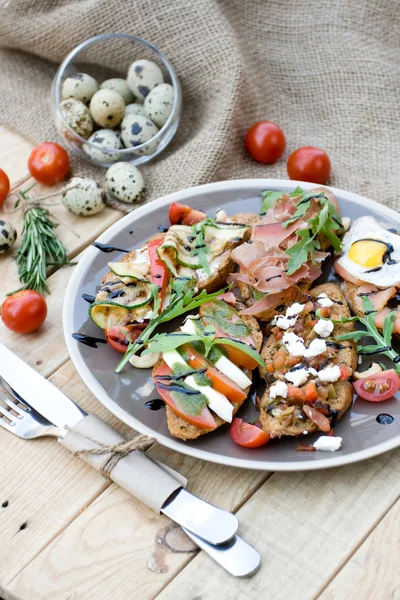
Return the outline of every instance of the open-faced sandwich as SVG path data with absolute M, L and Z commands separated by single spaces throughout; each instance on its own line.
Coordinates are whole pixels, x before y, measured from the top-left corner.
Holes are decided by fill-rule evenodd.
M 289 194 L 277 191 L 263 191 L 260 214 L 246 213 L 229 217 L 220 209 L 214 220 L 201 211 L 174 202 L 170 209 L 171 227 L 165 228 L 138 249 L 131 251 L 119 262 L 108 262 L 109 269 L 89 310 L 90 316 L 104 330 L 110 346 L 125 354 L 115 371 L 120 372 L 129 361 L 134 367 L 153 368 L 154 386 L 166 406 L 166 418 L 170 434 L 183 440 L 193 440 L 231 422 L 231 438 L 244 447 L 259 447 L 274 438 L 301 437 L 317 432 L 328 434 L 304 449 L 338 450 L 342 439 L 332 437 L 333 427 L 351 405 L 354 389 L 363 398 L 377 402 L 391 397 L 400 387 L 400 358 L 392 346 L 392 332 L 400 333 L 400 270 L 400 237 L 382 229 L 371 216 L 357 219 L 341 241 L 345 230 L 336 198 L 330 190 L 317 188 L 306 191 L 297 188 Z M 258 398 L 259 416 L 254 424 L 234 416 L 249 395 L 254 373 L 265 380 L 262 398 Z M 383 371 L 378 361 L 362 373 L 356 372 L 357 353 L 385 355 L 393 361 L 393 369 Z M 313 287 L 321 274 L 324 262 L 334 252 L 336 257 L 334 271 L 344 279 L 340 287 L 330 282 Z M 355 321 L 359 321 L 364 328 L 355 329 Z M 164 326 L 172 321 L 168 332 Z M 370 344 L 363 347 L 364 337 Z

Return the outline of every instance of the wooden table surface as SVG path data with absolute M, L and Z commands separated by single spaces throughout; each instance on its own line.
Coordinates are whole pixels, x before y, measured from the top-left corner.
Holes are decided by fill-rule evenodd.
M 166 449 L 155 443 L 148 452 L 188 476 L 190 490 L 211 502 L 237 513 L 240 523 L 239 533 L 262 554 L 262 567 L 251 579 L 234 579 L 197 549 L 187 537 L 164 516 L 158 516 L 61 447 L 54 439 L 23 441 L 2 430 L 0 435 L 0 596 L 6 600 L 168 600 L 283 599 L 287 600 L 400 599 L 399 551 L 400 547 L 400 449 L 361 463 L 330 470 L 305 473 L 270 473 L 241 470 L 200 461 Z M 0 340 L 89 412 L 94 412 L 129 438 L 136 435 L 100 405 L 81 381 L 68 355 L 64 341 L 61 320 L 64 292 L 74 267 L 65 267 L 49 278 L 52 293 L 47 298 L 49 315 L 41 330 L 28 336 L 19 336 L 6 329 L 0 319 Z M 76 256 L 123 214 L 110 208 L 91 218 L 75 217 L 60 204 L 51 210 L 60 220 L 59 234 L 68 248 L 70 259 Z M 30 178 L 26 165 L 31 146 L 27 141 L 0 126 L 0 166 L 9 174 L 13 188 L 29 186 Z M 19 286 L 13 256 L 9 253 L 0 258 L 1 277 L 0 303 L 6 294 Z M 4 217 L 21 229 L 21 216 L 18 212 Z

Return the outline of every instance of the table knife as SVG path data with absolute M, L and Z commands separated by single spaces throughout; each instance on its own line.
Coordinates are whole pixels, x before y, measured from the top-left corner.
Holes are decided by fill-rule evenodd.
M 193 534 L 213 545 L 224 544 L 233 538 L 238 528 L 238 522 L 235 515 L 212 505 L 185 490 L 186 479 L 165 465 L 153 460 L 142 452 L 134 451 L 127 456 L 119 460 L 109 475 L 112 480 L 134 496 L 157 512 L 161 512 Z M 49 381 L 39 374 L 0 342 L 0 375 L 12 390 L 29 404 L 47 420 L 60 429 L 59 442 L 74 453 L 99 448 L 98 442 L 106 446 L 117 444 L 126 440 L 95 415 L 89 415 Z M 98 470 L 102 467 L 108 455 L 78 454 L 82 459 Z

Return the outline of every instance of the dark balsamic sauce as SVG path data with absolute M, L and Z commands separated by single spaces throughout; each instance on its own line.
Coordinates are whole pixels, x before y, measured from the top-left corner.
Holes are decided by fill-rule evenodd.
M 394 417 L 391 415 L 385 413 L 381 413 L 376 417 L 376 421 L 380 424 L 384 425 L 388 425 L 394 422 Z
M 158 227 L 158 231 L 161 233 L 166 233 L 168 230 L 168 228 L 164 226 L 160 225 Z
M 194 369 L 190 371 L 188 371 L 181 375 L 157 375 L 157 380 L 168 381 L 178 381 L 192 375 L 205 373 L 207 371 L 207 367 L 200 369 Z
M 359 350 L 359 354 L 365 355 L 365 356 L 377 354 L 392 350 L 392 347 L 390 346 L 386 346 L 382 347 L 373 351 L 367 351 Z
M 273 279 L 282 277 L 282 275 L 278 274 L 279 275 L 272 276 L 268 278 L 265 279 L 266 283 L 267 282 Z
M 95 296 L 83 293 L 81 297 L 82 297 L 83 301 L 84 300 L 90 304 L 92 304 L 95 300 Z
M 97 344 L 100 343 L 107 343 L 106 339 L 98 338 L 78 333 L 73 333 L 72 336 L 75 340 L 83 344 L 92 348 L 98 348 Z
M 93 242 L 92 245 L 103 252 L 108 253 L 112 253 L 110 252 L 116 251 L 128 253 L 130 251 L 125 249 L 124 249 L 110 245 L 104 244 L 97 242 Z
M 150 410 L 155 411 L 157 411 L 165 407 L 165 402 L 161 399 L 154 399 L 144 402 L 144 406 Z
M 120 290 L 111 291 L 109 294 L 108 298 L 111 299 L 112 299 L 124 296 L 125 294 L 125 292 L 123 290 L 119 289 Z
M 202 392 L 196 390 L 192 390 L 184 387 L 178 384 L 172 384 L 168 385 L 158 382 L 157 381 L 157 386 L 161 388 L 162 389 L 168 390 L 172 392 L 177 392 L 185 394 L 191 396 L 198 395 Z

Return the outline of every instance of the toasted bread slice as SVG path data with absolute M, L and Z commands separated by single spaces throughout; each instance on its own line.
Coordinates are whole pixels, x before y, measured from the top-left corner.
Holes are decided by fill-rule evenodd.
M 343 280 L 340 287 L 344 295 L 352 313 L 359 316 L 364 316 L 364 310 L 360 309 L 356 301 L 357 299 L 357 295 L 359 287 L 353 283 Z
M 210 430 L 198 427 L 186 421 L 176 414 L 167 405 L 166 409 L 167 421 L 169 432 L 175 437 L 185 440 L 195 439 L 202 435 L 209 433 Z M 254 317 L 248 316 L 242 316 L 241 318 L 248 328 L 250 329 L 256 350 L 260 352 L 263 337 L 259 326 Z M 215 415 L 214 417 L 218 427 L 226 423 L 219 416 Z M 245 400 L 234 404 L 233 415 L 237 412 Z M 162 360 L 161 360 L 153 367 L 153 375 L 161 364 Z M 251 380 L 251 371 L 246 372 L 246 373 Z M 245 393 L 248 393 L 250 388 L 246 388 Z
M 263 428 L 272 438 L 276 437 L 304 435 L 305 431 L 309 433 L 318 431 L 318 427 L 309 419 L 298 424 L 286 426 L 281 425 L 279 420 L 270 415 L 264 408 L 269 404 L 269 389 L 268 387 L 261 401 L 262 406 L 260 410 L 260 421 Z M 325 292 L 329 298 L 335 302 L 331 309 L 331 319 L 336 320 L 350 316 L 350 312 L 344 296 L 339 287 L 332 283 L 325 283 L 310 290 L 309 295 L 315 297 Z M 353 396 L 352 385 L 347 381 L 338 381 L 333 384 L 336 392 L 336 398 L 329 401 L 330 409 L 338 412 L 339 419 L 351 405 Z M 354 342 L 348 340 L 343 343 L 343 348 L 338 349 L 338 362 L 355 370 L 357 365 L 357 355 Z M 266 363 L 271 362 L 276 351 L 276 340 L 272 334 L 264 343 L 261 353 Z M 334 335 L 339 335 L 354 329 L 354 323 L 335 324 Z M 264 376 L 266 373 L 261 371 Z

